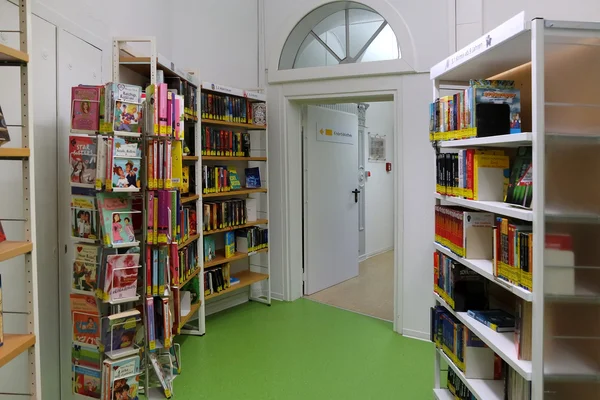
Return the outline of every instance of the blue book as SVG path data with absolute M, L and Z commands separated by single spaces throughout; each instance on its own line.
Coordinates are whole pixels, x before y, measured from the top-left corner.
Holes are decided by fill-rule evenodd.
M 233 286 L 240 283 L 240 279 L 232 276 L 230 278 L 230 286 Z
M 159 269 L 159 252 L 157 248 L 154 248 L 153 251 L 152 262 L 153 266 L 152 275 L 152 291 L 153 295 L 159 295 L 159 289 L 158 285 L 159 285 L 158 279 Z
M 479 322 L 487 326 L 491 329 L 497 332 L 509 332 L 514 331 L 515 327 L 515 318 L 510 314 L 502 310 L 496 309 L 495 310 L 479 311 L 469 310 L 467 314 L 471 317 L 475 319 Z
M 261 186 L 260 173 L 259 167 L 255 167 L 253 168 L 245 168 L 246 183 L 246 187 L 249 188 L 260 188 Z

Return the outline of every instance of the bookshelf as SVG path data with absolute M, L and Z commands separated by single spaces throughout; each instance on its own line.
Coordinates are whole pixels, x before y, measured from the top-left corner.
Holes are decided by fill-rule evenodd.
M 229 257 L 225 257 L 225 235 L 236 235 L 243 229 L 267 229 L 269 220 L 268 193 L 268 134 L 266 122 L 257 122 L 261 117 L 260 113 L 251 114 L 254 107 L 266 107 L 266 97 L 263 93 L 253 92 L 205 81 L 201 85 L 201 139 L 197 142 L 202 144 L 202 151 L 199 163 L 201 173 L 199 181 L 206 180 L 204 171 L 212 171 L 213 167 L 225 166 L 230 171 L 236 170 L 241 188 L 213 192 L 202 190 L 201 198 L 206 212 L 212 212 L 211 204 L 248 199 L 254 199 L 257 205 L 255 220 L 249 220 L 227 226 L 217 226 L 202 230 L 201 239 L 205 252 L 214 244 L 214 258 L 203 260 L 203 270 L 206 275 L 229 264 L 232 277 L 239 279 L 239 283 L 212 293 L 209 287 L 205 288 L 205 301 L 207 309 L 207 315 L 233 306 L 248 300 L 256 301 L 270 305 L 271 300 L 270 273 L 270 259 L 268 247 L 246 253 L 237 249 Z M 261 184 L 258 188 L 245 187 L 245 168 L 259 168 Z M 205 218 L 205 224 L 211 220 Z
M 597 265 L 599 251 L 596 241 L 589 239 L 600 233 L 600 208 L 597 203 L 598 184 L 588 174 L 598 168 L 596 153 L 600 148 L 600 132 L 597 118 L 600 102 L 584 88 L 600 81 L 598 74 L 591 66 L 600 55 L 598 47 L 583 44 L 600 44 L 600 23 L 551 21 L 540 18 L 529 20 L 521 13 L 432 67 L 430 73 L 434 91 L 434 101 L 443 96 L 459 94 L 455 101 L 461 101 L 460 88 L 469 88 L 471 79 L 512 80 L 520 92 L 520 133 L 473 137 L 472 131 L 429 132 L 438 162 L 449 154 L 471 149 L 486 150 L 489 154 L 508 156 L 512 168 L 520 148 L 531 148 L 533 193 L 531 207 L 527 209 L 496 200 L 483 201 L 471 200 L 456 189 L 451 194 L 433 193 L 437 205 L 460 207 L 465 211 L 480 211 L 494 214 L 494 226 L 500 218 L 509 218 L 514 227 L 532 233 L 532 243 L 516 242 L 529 236 L 514 237 L 515 255 L 531 255 L 528 262 L 523 258 L 511 262 L 525 264 L 528 270 L 517 270 L 508 281 L 497 276 L 494 257 L 502 261 L 504 247 L 497 247 L 485 257 L 463 257 L 439 241 L 434 242 L 432 249 L 454 265 L 478 276 L 486 290 L 489 309 L 515 304 L 523 312 L 520 328 L 521 346 L 529 345 L 532 355 L 518 354 L 514 332 L 498 332 L 468 315 L 467 309 L 455 310 L 447 300 L 447 294 L 435 292 L 433 298 L 437 310 L 478 338 L 507 365 L 510 379 L 507 389 L 521 391 L 522 399 L 543 400 L 548 392 L 557 399 L 597 397 L 597 382 L 600 377 L 600 356 L 597 352 L 600 300 L 600 269 Z M 496 379 L 470 379 L 443 346 L 438 343 L 435 360 L 434 398 L 439 399 L 455 398 L 449 389 L 441 386 L 443 360 L 476 398 L 482 400 L 505 398 L 505 375 Z M 471 231 L 470 241 L 481 239 L 495 247 L 493 228 L 477 232 Z M 533 290 L 526 289 L 522 279 L 526 271 L 531 271 Z M 464 301 L 476 302 L 479 295 L 470 291 Z M 486 185 L 494 179 L 489 173 L 480 184 Z M 448 112 L 462 115 L 463 109 L 457 107 Z M 434 310 L 432 325 L 438 321 Z M 432 331 L 432 338 L 439 339 Z
M 20 225 L 19 229 L 6 230 L 7 240 L 0 242 L 0 262 L 11 261 L 11 266 L 21 264 L 24 272 L 22 280 L 12 281 L 6 278 L 2 280 L 2 286 L 22 287 L 27 294 L 22 306 L 11 304 L 4 298 L 4 312 L 0 311 L 1 325 L 4 332 L 4 341 L 0 349 L 0 367 L 10 369 L 8 376 L 26 376 L 27 387 L 26 392 L 12 393 L 7 394 L 33 399 L 41 397 L 41 378 L 40 349 L 36 342 L 39 337 L 38 276 L 37 252 L 34 243 L 36 236 L 36 197 L 34 173 L 34 124 L 32 108 L 33 93 L 30 57 L 32 43 L 31 0 L 21 0 L 17 2 L 19 10 L 19 39 L 20 47 L 17 49 L 0 44 L 0 67 L 20 68 L 20 138 L 15 137 L 15 130 L 8 129 L 13 141 L 0 148 L 0 164 L 10 160 L 20 161 L 22 172 L 22 187 L 23 199 L 22 210 L 16 215 L 23 215 L 21 220 L 8 220 L 11 224 Z M 27 371 L 15 371 L 15 366 L 9 364 L 14 358 L 27 354 Z M 10 191 L 20 189 L 12 187 L 3 189 L 4 196 L 9 196 Z M 14 315 L 23 316 L 22 323 L 16 325 Z M 21 232 L 20 237 L 13 237 L 14 231 Z M 15 143 L 20 147 L 10 147 Z M 18 277 L 12 274 L 7 276 Z

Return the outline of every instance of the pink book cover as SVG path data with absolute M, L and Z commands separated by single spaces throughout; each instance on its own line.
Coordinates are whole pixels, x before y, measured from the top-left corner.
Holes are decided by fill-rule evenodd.
M 167 135 L 172 137 L 173 133 L 173 94 L 170 90 L 167 94 Z
M 158 243 L 167 243 L 167 238 L 169 231 L 169 216 L 167 208 L 169 203 L 169 199 L 168 192 L 163 190 L 158 192 L 158 199 L 159 197 L 158 206 Z
M 79 86 L 75 87 L 72 87 L 72 106 L 71 117 L 72 119 L 71 128 L 76 130 L 97 131 L 99 130 L 99 113 L 100 87 L 90 86 Z
M 153 187 L 154 189 L 158 188 L 158 166 L 159 162 L 158 155 L 158 141 L 156 140 L 154 141 L 153 152 L 153 172 L 152 170 Z
M 152 255 L 151 257 L 152 250 L 151 246 L 147 246 L 146 249 L 146 282 L 147 280 L 146 293 L 148 295 L 152 295 L 152 278 L 151 280 L 152 274 Z M 151 236 L 149 234 L 149 240 Z
M 148 214 L 147 223 L 148 238 L 147 240 L 148 244 L 153 244 L 154 230 L 154 217 L 153 219 L 154 211 L 154 192 L 150 191 L 149 193 L 148 191 L 148 203 L 147 216 Z
M 107 267 L 104 285 L 104 300 L 114 300 L 132 298 L 136 296 L 139 260 L 140 254 L 117 254 L 117 255 L 107 255 Z
M 171 141 L 167 141 L 165 145 L 166 146 L 165 153 L 165 189 L 171 189 L 172 187 L 172 162 L 171 158 L 172 148 L 172 143 Z
M 175 96 L 174 103 L 174 108 L 175 130 L 174 135 L 177 140 L 181 139 L 180 138 L 180 124 L 181 124 L 179 112 L 180 106 L 180 100 L 179 96 Z
M 158 166 L 158 188 L 160 189 L 164 189 L 164 166 L 165 162 L 164 147 L 164 141 L 159 141 L 159 145 Z
M 160 135 L 167 135 L 167 124 L 168 96 L 167 83 L 162 83 L 158 85 L 159 87 L 158 95 L 159 93 L 159 115 Z

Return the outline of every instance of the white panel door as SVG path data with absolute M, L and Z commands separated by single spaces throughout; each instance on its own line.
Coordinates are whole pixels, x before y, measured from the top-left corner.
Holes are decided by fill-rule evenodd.
M 71 87 L 81 84 L 97 85 L 102 84 L 102 51 L 68 32 L 60 29 L 58 42 L 59 106 L 58 114 L 59 120 L 58 154 L 59 194 L 59 201 L 58 208 L 59 212 L 60 262 L 61 269 L 60 280 L 61 336 L 61 399 L 73 399 L 71 383 L 71 360 L 72 330 L 69 300 L 69 294 L 71 289 L 73 250 L 72 242 L 70 238 L 70 195 L 68 153 L 68 139 L 70 128 L 70 109 Z
M 308 105 L 304 126 L 305 147 L 304 164 L 304 195 L 305 199 L 304 216 L 304 235 L 305 251 L 304 255 L 305 281 L 305 294 L 309 295 L 342 282 L 358 275 L 358 196 L 353 191 L 358 190 L 358 120 L 357 115 Z

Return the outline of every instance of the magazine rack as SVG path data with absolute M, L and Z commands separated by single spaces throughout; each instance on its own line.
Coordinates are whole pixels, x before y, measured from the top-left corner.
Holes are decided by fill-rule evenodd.
M 112 305 L 116 305 L 130 302 L 134 302 L 140 299 L 140 295 L 136 293 L 136 295 L 132 297 L 112 298 L 109 293 L 108 300 L 104 301 L 104 302 Z M 141 264 L 136 266 L 130 266 L 115 268 L 112 271 L 112 275 L 111 279 L 113 288 L 117 286 L 119 278 L 116 273 L 118 271 L 135 270 L 141 269 Z M 139 274 L 136 270 L 136 281 L 135 287 L 137 288 L 137 282 L 139 278 Z

